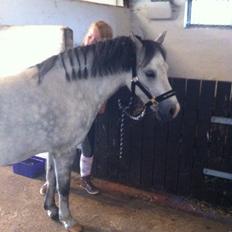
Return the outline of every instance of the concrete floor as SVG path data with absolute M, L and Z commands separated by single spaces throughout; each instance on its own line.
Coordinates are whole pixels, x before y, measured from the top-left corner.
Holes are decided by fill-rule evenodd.
M 127 196 L 120 195 L 113 192 L 107 192 L 103 191 L 99 196 L 90 196 L 81 190 L 74 178 L 72 181 L 72 188 L 70 198 L 70 205 L 73 216 L 85 227 L 84 232 L 207 232 L 232 232 L 232 225 L 227 224 L 192 215 L 173 209 L 152 203 Z M 65 231 L 60 224 L 50 220 L 43 209 L 43 198 L 39 194 L 39 189 L 44 180 L 38 179 L 32 179 L 14 174 L 10 167 L 0 167 L 0 232 L 58 232 Z

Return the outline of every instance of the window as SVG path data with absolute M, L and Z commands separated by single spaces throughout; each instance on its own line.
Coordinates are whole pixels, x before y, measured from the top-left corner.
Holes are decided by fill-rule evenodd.
M 187 3 L 187 8 L 186 27 L 198 26 L 217 27 L 232 27 L 232 0 L 188 0 Z
M 129 0 L 81 0 L 84 1 L 95 3 L 104 4 L 108 5 L 119 6 L 123 7 L 124 6 L 128 6 L 128 4 Z

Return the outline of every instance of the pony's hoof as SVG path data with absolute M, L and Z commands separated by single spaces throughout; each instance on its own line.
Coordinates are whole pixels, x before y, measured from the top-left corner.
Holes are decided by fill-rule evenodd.
M 67 231 L 70 232 L 79 232 L 83 231 L 83 227 L 79 224 L 75 224 L 74 226 L 67 228 Z

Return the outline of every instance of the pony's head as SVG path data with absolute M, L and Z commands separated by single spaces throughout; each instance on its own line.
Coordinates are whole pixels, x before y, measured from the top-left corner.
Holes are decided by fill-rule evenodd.
M 162 33 L 156 40 L 143 40 L 136 36 L 132 35 L 131 37 L 136 47 L 136 57 L 135 66 L 132 72 L 133 74 L 131 87 L 133 92 L 135 89 L 136 94 L 145 104 L 150 106 L 152 110 L 156 112 L 157 118 L 163 120 L 168 120 L 174 118 L 178 113 L 180 109 L 180 106 L 174 92 L 171 87 L 168 78 L 167 69 L 168 71 L 168 66 L 166 62 L 166 56 L 165 51 L 162 45 L 166 33 Z

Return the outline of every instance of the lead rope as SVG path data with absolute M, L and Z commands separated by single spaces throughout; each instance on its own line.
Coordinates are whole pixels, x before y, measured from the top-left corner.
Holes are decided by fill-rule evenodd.
M 134 120 L 138 121 L 142 119 L 145 115 L 146 111 L 146 106 L 142 112 L 135 116 L 134 116 L 127 112 L 130 108 L 133 102 L 133 97 L 131 96 L 127 106 L 123 106 L 120 99 L 118 99 L 118 105 L 120 112 L 121 110 L 120 127 L 120 132 L 119 149 L 119 159 L 122 159 L 124 151 L 124 147 L 125 129 L 125 120 L 126 116 L 131 119 Z
M 127 110 L 129 110 L 133 102 L 133 98 L 135 93 L 135 86 L 134 86 L 131 81 L 131 87 L 132 95 L 131 95 L 127 106 L 123 106 L 120 99 L 118 99 L 118 104 L 119 110 L 121 110 L 120 130 L 119 153 L 119 159 L 122 159 L 124 151 L 124 146 L 125 128 L 125 117 Z M 134 56 L 131 57 L 132 71 L 132 79 L 137 76 L 136 64 L 137 64 L 136 54 L 136 50 Z
M 125 129 L 125 120 L 126 110 L 129 109 L 132 104 L 133 100 L 133 99 L 131 96 L 128 104 L 128 105 L 123 107 L 120 99 L 118 99 L 118 106 L 121 112 L 120 125 L 120 132 L 119 149 L 119 159 L 122 159 L 124 151 L 124 139 L 125 131 L 124 133 Z

